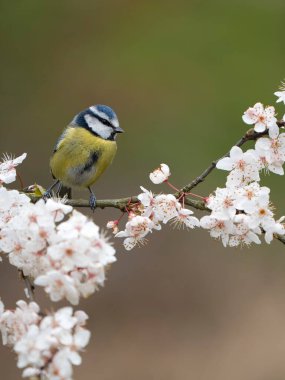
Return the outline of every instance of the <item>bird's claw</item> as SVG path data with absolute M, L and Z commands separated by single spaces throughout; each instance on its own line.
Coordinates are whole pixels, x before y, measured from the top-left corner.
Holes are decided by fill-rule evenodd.
M 47 190 L 47 192 L 46 190 L 42 196 L 42 199 L 46 201 L 49 197 L 50 199 L 52 195 L 51 191 Z
M 96 197 L 94 193 L 92 191 L 90 194 L 89 203 L 91 209 L 94 213 L 96 206 Z
M 57 181 L 55 182 L 46 190 L 42 196 L 42 199 L 47 200 L 47 198 L 51 198 L 52 196 L 52 191 L 55 186 L 61 183 L 60 182 L 59 180 L 55 180 Z

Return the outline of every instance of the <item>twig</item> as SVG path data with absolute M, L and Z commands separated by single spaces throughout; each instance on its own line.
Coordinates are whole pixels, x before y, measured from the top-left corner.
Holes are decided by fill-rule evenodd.
M 278 236 L 275 237 L 281 242 L 284 244 L 285 244 L 285 237 L 281 236 L 276 235 Z
M 182 188 L 181 191 L 186 193 L 189 192 L 200 183 L 204 181 L 207 176 L 216 168 L 217 162 L 223 158 L 227 157 L 230 155 L 230 151 L 229 151 L 222 157 L 212 162 L 210 166 L 200 175 L 194 179 L 191 183 Z M 239 139 L 235 145 L 236 146 L 241 147 L 242 145 L 248 141 L 256 140 L 261 137 L 264 136 L 268 135 L 268 131 L 267 130 L 263 132 L 259 133 L 255 132 L 253 128 L 247 131 L 247 132 L 240 140 Z M 282 120 L 277 122 L 277 123 L 279 127 L 285 126 L 285 121 Z
M 28 297 L 30 301 L 34 301 L 34 286 L 31 282 L 29 277 L 24 275 L 23 271 L 21 270 L 19 271 L 22 279 L 24 280 L 28 294 Z

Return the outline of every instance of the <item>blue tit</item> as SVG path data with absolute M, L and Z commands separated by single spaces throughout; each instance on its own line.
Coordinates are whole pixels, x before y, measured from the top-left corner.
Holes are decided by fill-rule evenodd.
M 122 133 L 123 129 L 119 125 L 118 119 L 115 113 L 110 107 L 103 105 L 96 105 L 88 108 L 76 115 L 69 125 L 65 129 L 57 142 L 50 160 L 50 167 L 52 175 L 57 181 L 45 192 L 44 197 L 50 196 L 52 190 L 56 185 L 70 187 L 88 188 L 90 195 L 89 203 L 92 210 L 96 208 L 96 198 L 94 193 L 92 192 L 91 187 L 98 179 L 112 162 L 117 150 L 116 137 L 118 133 Z

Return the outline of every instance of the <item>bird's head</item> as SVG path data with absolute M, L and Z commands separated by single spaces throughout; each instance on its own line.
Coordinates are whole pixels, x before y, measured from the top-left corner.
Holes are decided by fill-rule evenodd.
M 124 132 L 122 128 L 120 128 L 119 123 L 117 116 L 113 110 L 109 107 L 105 105 L 94 105 L 81 112 L 75 116 L 71 123 L 72 126 L 82 127 L 87 129 L 94 134 L 99 137 L 106 140 L 115 140 L 116 134 Z

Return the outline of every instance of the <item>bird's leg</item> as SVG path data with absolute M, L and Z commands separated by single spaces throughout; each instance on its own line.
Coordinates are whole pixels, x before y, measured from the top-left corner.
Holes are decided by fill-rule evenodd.
M 55 180 L 57 181 L 53 183 L 45 192 L 42 197 L 44 199 L 49 198 L 51 196 L 51 192 L 56 185 L 60 183 L 60 181 L 59 180 Z
M 91 188 L 88 185 L 88 189 L 90 193 L 89 204 L 92 211 L 94 212 L 94 211 L 96 207 L 96 197 Z

